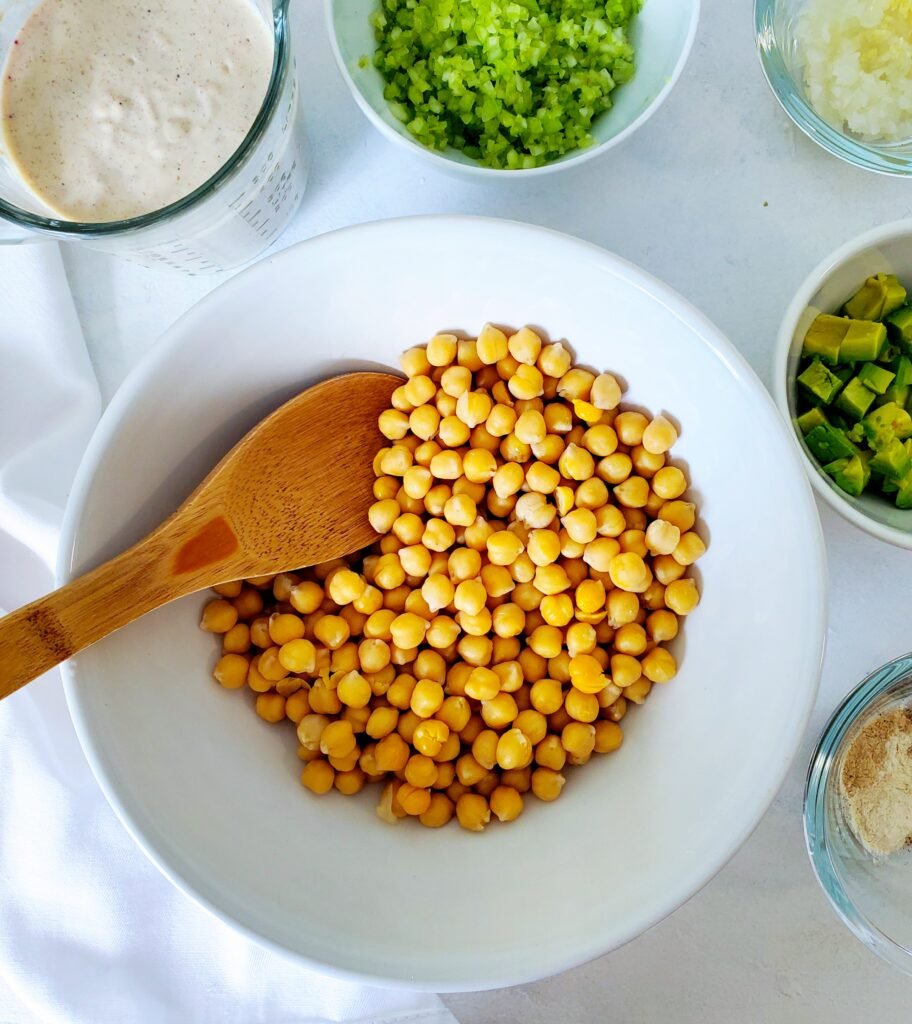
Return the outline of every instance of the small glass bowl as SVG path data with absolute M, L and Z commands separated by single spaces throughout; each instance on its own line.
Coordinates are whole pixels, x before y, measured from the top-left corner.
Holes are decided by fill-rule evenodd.
M 806 0 L 754 0 L 754 29 L 761 65 L 771 89 L 790 118 L 805 134 L 829 152 L 855 166 L 886 174 L 905 176 L 912 174 L 912 140 L 887 143 L 868 142 L 827 122 L 816 113 L 805 94 L 803 69 L 795 36 L 795 25 Z
M 804 809 L 805 838 L 810 858 L 820 884 L 839 916 L 860 940 L 883 959 L 912 975 L 912 848 L 886 858 L 875 858 L 860 844 L 847 823 L 840 791 L 839 780 L 847 750 L 862 727 L 878 716 L 895 708 L 912 706 L 912 653 L 897 659 L 876 670 L 852 691 L 830 718 L 812 758 L 806 786 Z

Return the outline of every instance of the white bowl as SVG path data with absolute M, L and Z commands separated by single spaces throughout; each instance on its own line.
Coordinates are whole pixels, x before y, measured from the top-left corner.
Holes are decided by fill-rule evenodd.
M 362 68 L 361 59 L 365 56 L 372 58 L 376 44 L 368 16 L 377 7 L 377 0 L 325 0 L 327 25 L 338 66 L 359 107 L 382 134 L 444 170 L 462 177 L 492 180 L 505 180 L 550 173 L 588 161 L 626 139 L 658 109 L 680 77 L 692 47 L 700 15 L 700 0 L 648 0 L 631 24 L 630 37 L 635 47 L 636 71 L 634 77 L 611 93 L 613 107 L 595 120 L 591 133 L 595 141 L 589 148 L 577 150 L 541 167 L 516 170 L 488 168 L 454 148 L 435 152 L 416 141 L 402 122 L 393 116 L 383 95 L 384 80 L 372 63 Z
M 625 719 L 626 742 L 619 752 L 572 773 L 560 801 L 546 806 L 532 799 L 520 821 L 477 833 L 382 824 L 375 815 L 376 788 L 356 798 L 316 798 L 301 788 L 293 735 L 255 718 L 246 695 L 222 691 L 209 676 L 216 652 L 213 638 L 197 628 L 202 595 L 163 608 L 80 655 L 66 667 L 66 689 L 76 727 L 99 782 L 134 838 L 173 881 L 222 918 L 269 945 L 341 975 L 431 990 L 479 989 L 526 982 L 579 964 L 627 942 L 676 908 L 713 876 L 754 828 L 784 777 L 815 699 L 825 626 L 824 552 L 816 510 L 793 443 L 767 394 L 740 355 L 702 315 L 646 273 L 594 246 L 538 228 L 487 219 L 430 217 L 367 224 L 322 236 L 264 260 L 205 298 L 156 345 L 114 398 L 87 453 L 68 507 L 59 573 L 64 579 L 123 549 L 173 510 L 215 461 L 262 415 L 305 386 L 340 371 L 395 364 L 400 351 L 447 327 L 477 332 L 485 321 L 536 325 L 572 343 L 581 362 L 618 371 L 627 382 L 629 402 L 672 413 L 683 429 L 676 456 L 690 469 L 710 550 L 700 565 L 704 599 L 683 630 L 681 674 Z
M 833 313 L 856 291 L 867 277 L 879 272 L 894 273 L 912 292 L 912 218 L 891 223 L 866 232 L 845 244 L 823 260 L 806 278 L 787 309 L 778 334 L 773 377 L 774 396 L 783 415 L 792 426 L 792 432 L 803 454 L 806 470 L 818 495 L 840 515 L 874 537 L 903 548 L 912 549 L 912 510 L 901 510 L 877 493 L 866 493 L 857 498 L 844 493 L 825 473 L 807 447 L 795 421 L 797 416 L 795 380 L 805 334 L 811 322 L 820 312 Z

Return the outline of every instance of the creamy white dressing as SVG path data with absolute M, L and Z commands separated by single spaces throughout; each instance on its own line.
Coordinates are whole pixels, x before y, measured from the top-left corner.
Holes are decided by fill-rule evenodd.
M 272 68 L 274 39 L 251 0 L 42 0 L 24 25 L 6 60 L 0 97 L 4 148 L 26 185 L 56 215 L 67 220 L 101 222 L 127 218 L 155 211 L 189 194 L 222 167 L 245 138 L 264 100 Z

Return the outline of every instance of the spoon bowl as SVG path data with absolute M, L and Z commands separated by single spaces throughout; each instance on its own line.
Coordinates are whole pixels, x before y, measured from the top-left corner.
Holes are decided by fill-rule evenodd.
M 368 545 L 376 536 L 365 514 L 372 497 L 374 451 L 382 440 L 376 422 L 401 379 L 391 374 L 360 372 L 325 380 L 291 399 L 253 428 L 220 462 L 176 512 L 149 535 L 122 554 L 59 589 L 0 620 L 0 700 L 69 657 L 140 616 L 175 599 L 227 581 L 297 569 L 345 555 Z

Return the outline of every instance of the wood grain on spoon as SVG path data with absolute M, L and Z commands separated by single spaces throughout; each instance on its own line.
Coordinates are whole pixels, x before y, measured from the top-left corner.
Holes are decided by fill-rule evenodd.
M 372 499 L 373 457 L 383 441 L 376 424 L 379 414 L 390 405 L 391 391 L 403 381 L 392 374 L 361 372 L 327 380 L 295 397 L 258 424 L 235 446 L 170 518 L 131 549 L 55 591 L 0 620 L 0 699 L 71 656 L 142 615 L 177 598 L 223 582 L 301 568 L 357 551 L 377 539 L 366 517 Z

